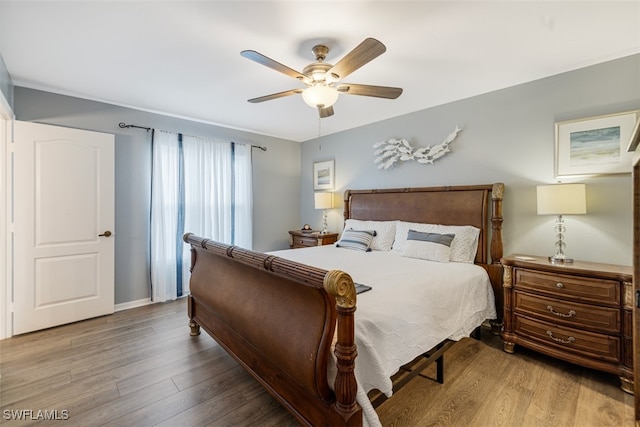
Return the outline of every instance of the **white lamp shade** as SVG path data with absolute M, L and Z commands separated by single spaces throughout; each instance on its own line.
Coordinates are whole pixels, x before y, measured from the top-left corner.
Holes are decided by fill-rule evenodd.
M 327 192 L 315 192 L 314 195 L 315 209 L 329 209 L 333 208 L 333 193 Z
M 325 108 L 332 106 L 337 100 L 339 95 L 337 90 L 335 88 L 322 84 L 316 84 L 303 90 L 302 97 L 306 104 L 314 108 L 321 106 Z
M 586 188 L 585 184 L 557 184 L 549 185 L 537 186 L 537 211 L 538 215 L 561 215 L 586 214 Z

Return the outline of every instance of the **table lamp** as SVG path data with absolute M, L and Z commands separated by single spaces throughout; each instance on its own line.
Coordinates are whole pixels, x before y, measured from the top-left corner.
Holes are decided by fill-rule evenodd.
M 315 192 L 314 195 L 315 209 L 323 209 L 323 228 L 321 232 L 323 234 L 328 233 L 327 224 L 327 209 L 333 208 L 333 193 L 329 192 Z
M 537 186 L 537 211 L 538 215 L 557 215 L 555 229 L 556 233 L 556 254 L 549 257 L 550 262 L 566 263 L 570 263 L 574 260 L 565 255 L 564 250 L 566 246 L 564 239 L 564 233 L 566 229 L 562 215 L 586 214 L 586 188 L 585 184 L 555 184 L 553 185 L 547 185 Z

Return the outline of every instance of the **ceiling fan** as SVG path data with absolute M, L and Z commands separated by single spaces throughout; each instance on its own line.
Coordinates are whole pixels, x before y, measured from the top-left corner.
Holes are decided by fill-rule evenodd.
M 318 109 L 321 119 L 334 115 L 333 105 L 337 100 L 340 93 L 355 95 L 394 99 L 400 96 L 403 88 L 345 83 L 341 83 L 341 80 L 350 74 L 386 51 L 386 47 L 378 40 L 371 38 L 367 38 L 334 65 L 324 62 L 329 50 L 327 46 L 320 44 L 311 49 L 317 61 L 306 66 L 301 73 L 284 65 L 253 50 L 245 50 L 241 52 L 242 56 L 294 78 L 305 84 L 306 88 L 293 89 L 251 99 L 247 102 L 257 103 L 301 93 L 304 101 L 310 106 Z

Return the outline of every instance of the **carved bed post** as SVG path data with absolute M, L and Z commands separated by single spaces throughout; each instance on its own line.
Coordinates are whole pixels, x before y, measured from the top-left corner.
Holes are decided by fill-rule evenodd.
M 503 254 L 502 229 L 503 216 L 502 211 L 502 205 L 504 189 L 504 183 L 497 183 L 493 185 L 492 194 L 492 215 L 491 219 L 492 225 L 492 234 L 490 250 L 491 260 L 491 264 L 499 264 Z
M 346 189 L 343 198 L 344 205 L 343 206 L 343 220 L 345 224 L 347 222 L 345 221 L 349 218 L 350 214 L 349 207 L 350 209 L 350 199 L 351 191 Z
M 493 287 L 496 301 L 497 319 L 490 321 L 492 334 L 496 335 L 500 335 L 502 326 L 504 306 L 503 291 L 501 287 L 503 279 L 503 269 L 501 263 L 501 259 L 503 255 L 502 224 L 503 220 L 502 205 L 503 203 L 504 183 L 494 183 L 491 192 L 492 204 L 492 214 L 491 218 L 492 228 L 492 232 L 490 246 L 490 253 L 491 261 L 488 270 Z
M 334 385 L 334 389 L 336 397 L 336 409 L 347 422 L 355 414 L 361 412 L 356 402 L 357 385 L 354 372 L 355 360 L 357 353 L 355 342 L 354 314 L 356 309 L 356 292 L 352 278 L 347 273 L 337 270 L 331 270 L 326 275 L 323 283 L 325 290 L 336 298 L 337 322 L 337 339 L 334 352 L 337 359 L 337 373 Z
M 188 295 L 187 306 L 189 321 L 190 332 L 190 336 L 195 336 L 200 335 L 200 326 L 193 319 L 193 305 L 194 303 L 192 295 Z M 191 245 L 191 262 L 190 266 L 189 271 L 192 272 L 196 262 L 197 254 L 196 250 Z M 183 236 L 183 240 L 188 243 L 188 237 L 194 233 L 187 233 Z

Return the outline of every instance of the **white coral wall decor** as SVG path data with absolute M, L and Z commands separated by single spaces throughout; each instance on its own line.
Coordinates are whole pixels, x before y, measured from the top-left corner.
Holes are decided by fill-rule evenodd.
M 433 164 L 434 161 L 451 151 L 449 147 L 462 129 L 456 126 L 455 130 L 450 133 L 442 143 L 433 146 L 429 146 L 422 148 L 415 148 L 405 139 L 397 139 L 393 138 L 385 141 L 375 143 L 372 148 L 375 148 L 374 155 L 378 156 L 374 161 L 378 165 L 378 169 L 388 169 L 395 165 L 397 161 L 407 161 L 414 160 L 419 163 L 428 164 Z

